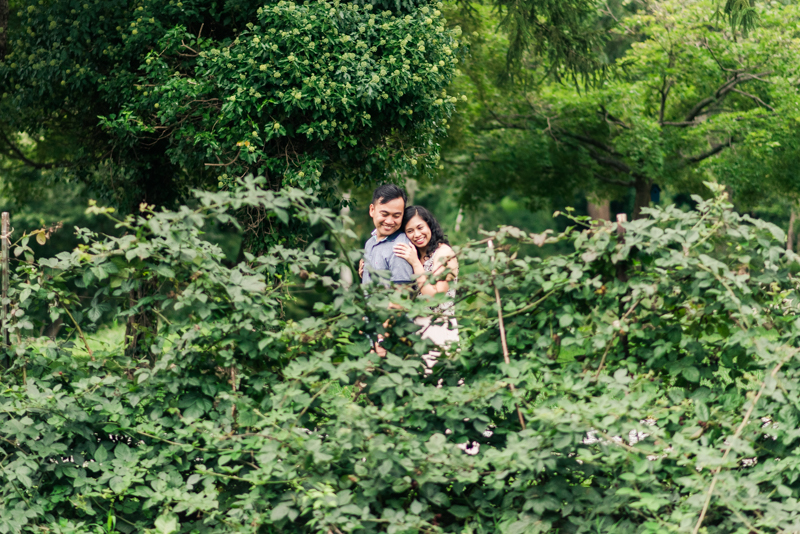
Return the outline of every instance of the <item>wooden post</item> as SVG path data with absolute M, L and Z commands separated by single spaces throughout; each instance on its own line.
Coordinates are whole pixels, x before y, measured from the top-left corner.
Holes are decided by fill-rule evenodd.
M 496 270 L 492 269 L 492 285 L 494 289 L 495 297 L 498 308 L 498 320 L 501 340 L 504 360 L 505 364 L 510 366 L 510 358 L 507 343 L 504 322 L 502 312 L 502 304 L 499 290 L 495 282 L 494 277 Z M 518 404 L 515 405 L 522 431 L 526 429 L 526 423 L 524 417 Z M 493 262 L 495 259 L 493 242 L 491 239 L 486 242 Z M 515 392 L 515 386 L 509 382 L 509 388 L 512 393 Z
M 623 223 L 627 223 L 627 213 L 620 213 L 616 215 L 617 225 L 617 235 L 624 236 L 625 230 L 622 225 Z
M 2 313 L 0 318 L 2 322 L 2 341 L 4 357 L 6 368 L 10 363 L 8 356 L 9 336 L 7 327 L 8 317 L 8 309 L 7 300 L 9 284 L 9 249 L 10 217 L 9 212 L 2 212 L 0 228 L 2 244 L 2 254 L 0 258 L 2 265 L 2 279 L 0 289 L 0 295 L 2 299 Z

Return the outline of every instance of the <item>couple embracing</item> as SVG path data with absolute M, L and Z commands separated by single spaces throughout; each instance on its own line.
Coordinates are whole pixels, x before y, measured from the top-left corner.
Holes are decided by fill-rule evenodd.
M 432 296 L 443 292 L 451 299 L 433 308 L 429 316 L 416 318 L 414 322 L 421 326 L 420 336 L 442 347 L 458 341 L 457 323 L 453 315 L 453 309 L 458 270 L 458 262 L 452 249 L 438 222 L 429 210 L 421 206 L 406 206 L 407 198 L 404 189 L 392 184 L 384 184 L 374 191 L 369 210 L 375 229 L 365 246 L 363 259 L 359 268 L 363 284 L 370 283 L 374 271 L 389 271 L 392 284 L 409 286 L 423 295 Z M 433 365 L 437 354 L 432 353 L 424 359 L 429 366 Z M 446 276 L 440 277 L 447 270 Z

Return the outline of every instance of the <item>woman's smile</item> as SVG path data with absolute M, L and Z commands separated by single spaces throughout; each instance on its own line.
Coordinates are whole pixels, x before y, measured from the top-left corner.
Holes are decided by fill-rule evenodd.
M 417 214 L 406 223 L 405 231 L 408 238 L 414 245 L 416 247 L 421 250 L 428 246 L 431 236 L 431 231 L 429 225 Z

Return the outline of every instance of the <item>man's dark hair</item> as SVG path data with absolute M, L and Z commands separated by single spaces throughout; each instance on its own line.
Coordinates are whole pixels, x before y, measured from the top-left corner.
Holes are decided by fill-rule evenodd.
M 407 203 L 407 197 L 405 191 L 399 186 L 392 184 L 384 184 L 375 189 L 372 199 L 372 204 L 376 205 L 383 204 L 402 197 L 404 204 Z

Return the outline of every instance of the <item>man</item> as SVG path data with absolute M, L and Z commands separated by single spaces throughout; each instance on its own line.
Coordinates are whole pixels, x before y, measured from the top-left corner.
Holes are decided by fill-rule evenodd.
M 410 284 L 414 279 L 412 266 L 405 260 L 395 255 L 393 248 L 397 244 L 411 244 L 401 227 L 406 203 L 406 194 L 402 188 L 392 184 L 385 184 L 378 187 L 373 194 L 372 202 L 369 207 L 369 213 L 373 221 L 375 228 L 370 239 L 365 244 L 363 264 L 361 270 L 362 284 L 371 282 L 371 271 L 385 270 L 391 273 L 390 279 L 393 284 Z

